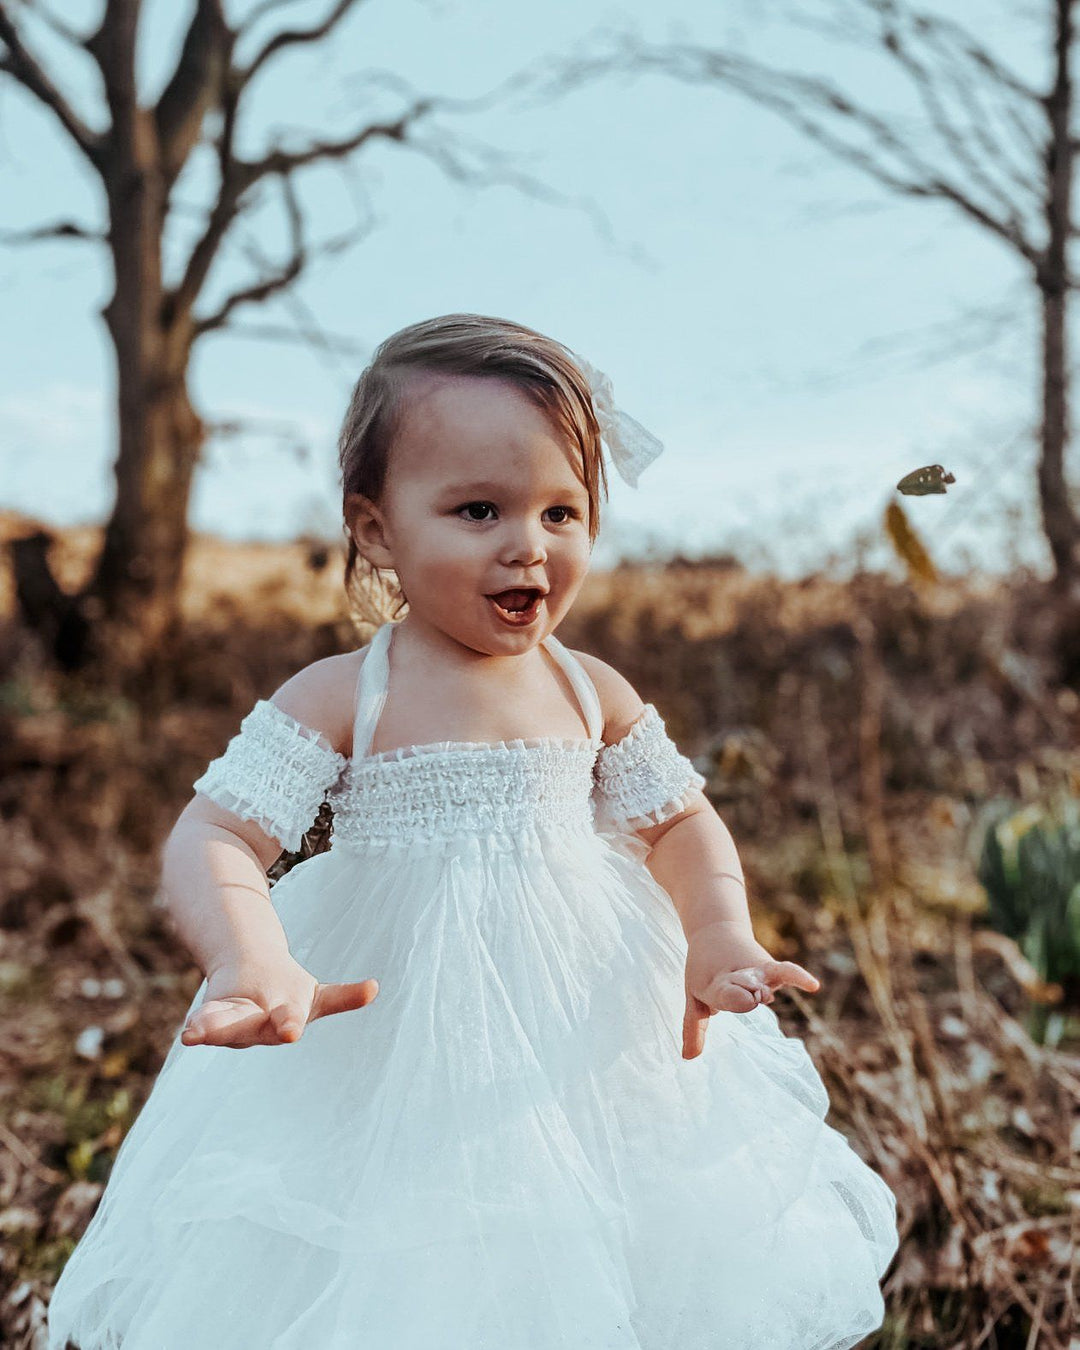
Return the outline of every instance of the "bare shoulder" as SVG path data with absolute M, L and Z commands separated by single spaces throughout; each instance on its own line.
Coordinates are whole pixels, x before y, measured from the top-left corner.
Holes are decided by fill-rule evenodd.
M 644 702 L 629 681 L 613 667 L 591 654 L 575 650 L 570 653 L 580 662 L 596 688 L 604 718 L 603 740 L 610 745 L 622 739 L 644 709 Z
M 367 647 L 317 660 L 303 668 L 283 683 L 271 696 L 270 701 L 305 726 L 321 734 L 339 754 L 350 755 L 357 678 L 367 651 Z

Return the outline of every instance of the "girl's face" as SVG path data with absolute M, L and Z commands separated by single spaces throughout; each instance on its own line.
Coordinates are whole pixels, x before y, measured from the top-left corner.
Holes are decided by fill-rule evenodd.
M 566 445 L 546 415 L 509 381 L 496 377 L 434 376 L 416 378 L 406 394 L 407 406 L 390 452 L 384 491 L 378 504 L 351 498 L 350 524 L 359 549 L 376 566 L 395 569 L 409 604 L 408 624 L 490 655 L 518 655 L 536 646 L 565 617 L 584 579 L 589 563 L 588 499 L 577 448 Z

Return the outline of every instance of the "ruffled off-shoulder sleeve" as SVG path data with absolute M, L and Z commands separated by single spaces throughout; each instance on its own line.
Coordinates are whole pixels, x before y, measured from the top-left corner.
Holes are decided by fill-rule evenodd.
M 320 734 L 308 728 L 268 700 L 259 700 L 241 723 L 240 731 L 232 738 L 223 754 L 211 762 L 192 788 L 243 818 L 252 820 L 268 834 L 279 840 L 288 852 L 299 851 L 303 834 L 311 827 L 329 788 L 335 784 L 348 763 Z
M 704 787 L 706 780 L 670 739 L 657 709 L 650 702 L 620 741 L 601 746 L 594 768 L 596 816 L 597 827 L 629 832 L 662 823 L 686 809 L 694 792 Z

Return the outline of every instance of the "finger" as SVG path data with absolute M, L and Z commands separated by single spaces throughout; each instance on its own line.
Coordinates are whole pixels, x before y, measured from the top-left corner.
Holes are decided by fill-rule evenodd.
M 773 988 L 791 985 L 809 992 L 816 992 L 820 987 L 820 980 L 800 965 L 791 961 L 767 962 L 764 973 L 765 981 Z
M 710 984 L 706 990 L 708 1004 L 715 1011 L 728 1011 L 741 1013 L 749 1011 L 763 999 L 768 988 L 761 976 L 761 971 L 755 968 L 744 969 L 719 975 Z
M 704 1048 L 706 1031 L 711 1013 L 707 1006 L 691 994 L 687 999 L 683 1025 L 683 1046 L 682 1053 L 684 1059 L 692 1059 L 700 1055 Z
M 317 985 L 309 1021 L 331 1014 L 354 1010 L 365 1006 L 373 1001 L 379 990 L 378 980 L 370 978 L 359 982 L 324 984 Z
M 761 996 L 760 991 L 756 989 L 752 990 L 736 984 L 728 983 L 719 992 L 711 1004 L 714 1011 L 721 1011 L 743 1013 L 750 1011 L 757 1006 Z
M 241 1047 L 253 1044 L 268 1043 L 263 1037 L 267 1015 L 265 1010 L 248 999 L 219 999 L 204 1003 L 189 1020 L 181 1039 L 186 1044 L 203 1044 Z
M 307 1021 L 291 1002 L 284 1001 L 271 1008 L 270 1019 L 278 1042 L 295 1043 L 302 1035 Z
M 201 1003 L 188 1019 L 184 1030 L 204 1039 L 231 1027 L 244 1027 L 257 1023 L 266 1017 L 266 1010 L 250 999 L 235 998 L 231 999 L 209 999 L 207 1003 Z
M 751 992 L 763 993 L 767 986 L 762 968 L 753 967 L 741 969 L 730 973 L 723 977 L 727 981 Z

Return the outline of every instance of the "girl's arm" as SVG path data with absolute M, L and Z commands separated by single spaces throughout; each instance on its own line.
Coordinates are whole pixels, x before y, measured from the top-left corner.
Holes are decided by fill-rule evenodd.
M 697 788 L 682 795 L 683 808 L 656 824 L 644 824 L 633 831 L 650 849 L 645 866 L 670 897 L 687 939 L 686 1012 L 683 1028 L 683 1057 L 692 1058 L 701 1053 L 709 1016 L 718 1011 L 745 1012 L 774 999 L 774 990 L 789 984 L 813 993 L 820 987 L 818 979 L 792 961 L 776 961 L 754 935 L 741 863 L 732 835 L 702 791 Z M 646 705 L 626 679 L 605 663 L 583 653 L 575 653 L 586 667 L 597 689 L 604 717 L 603 741 L 616 746 L 640 720 Z
M 205 973 L 244 952 L 275 954 L 285 949 L 284 933 L 270 902 L 266 871 L 283 852 L 283 841 L 252 815 L 243 816 L 198 791 L 181 813 L 163 848 L 161 887 L 165 905 L 184 940 Z M 356 653 L 317 661 L 287 680 L 268 700 L 324 741 L 338 755 L 351 733 L 351 699 L 358 667 Z M 275 766 L 267 763 L 262 770 L 274 777 Z M 227 794 L 230 800 L 244 790 L 236 783 L 237 792 Z
M 691 793 L 686 809 L 659 824 L 639 828 L 633 832 L 651 848 L 646 865 L 672 899 L 688 941 L 701 928 L 719 923 L 752 938 L 753 933 L 741 863 L 731 834 L 703 792 L 699 788 Z M 603 740 L 607 745 L 620 742 L 644 712 L 645 704 L 629 682 L 611 666 L 583 653 L 575 653 L 585 664 L 597 690 L 604 718 Z
M 166 908 L 179 934 L 205 974 L 245 953 L 261 958 L 287 951 L 284 932 L 270 901 L 266 872 L 282 852 L 282 844 L 253 822 L 242 818 L 198 793 L 182 811 L 163 847 L 160 891 Z
M 235 811 L 200 790 L 185 807 L 164 844 L 160 892 L 177 931 L 208 978 L 207 995 L 184 1029 L 183 1042 L 241 1046 L 296 1040 L 311 1018 L 364 1005 L 374 997 L 374 981 L 358 985 L 320 985 L 291 958 L 283 927 L 270 899 L 266 871 L 282 852 L 286 837 L 297 829 L 291 796 L 310 789 L 309 775 L 301 771 L 325 762 L 332 768 L 336 757 L 350 748 L 352 701 L 358 667 L 357 652 L 314 663 L 285 683 L 268 701 L 301 726 L 292 730 L 292 750 L 302 757 L 265 762 L 259 758 L 267 753 L 263 741 L 245 742 L 244 730 L 205 776 L 208 791 L 236 805 Z M 275 832 L 275 815 L 283 821 Z

